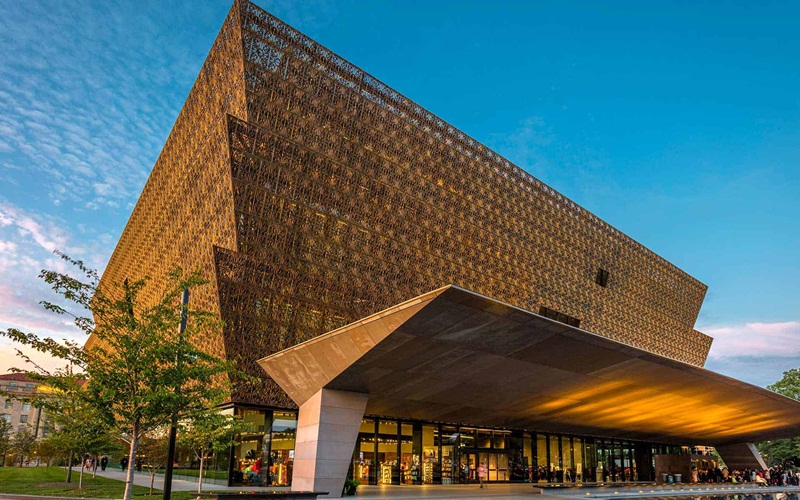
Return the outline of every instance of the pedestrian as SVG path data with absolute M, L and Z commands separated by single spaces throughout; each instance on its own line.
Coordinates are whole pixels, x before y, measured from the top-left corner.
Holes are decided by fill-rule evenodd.
M 107 456 L 103 456 L 100 461 L 101 469 L 103 471 L 105 471 L 108 463 L 108 458 Z
M 487 474 L 487 469 L 484 463 L 480 463 L 479 467 L 478 468 L 478 476 L 479 480 L 480 488 L 484 488 L 483 481 L 484 478 Z
M 120 464 L 122 471 L 126 471 L 128 464 L 129 460 L 128 457 L 124 457 L 120 459 Z

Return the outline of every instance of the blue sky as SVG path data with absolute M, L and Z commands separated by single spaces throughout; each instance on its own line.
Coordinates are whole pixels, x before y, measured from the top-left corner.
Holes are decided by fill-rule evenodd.
M 762 386 L 777 380 L 785 369 L 800 367 L 800 140 L 800 5 L 795 2 L 590 2 L 270 1 L 257 3 L 505 156 L 708 285 L 709 291 L 696 327 L 716 338 L 707 367 Z M 0 329 L 12 326 L 75 338 L 70 326 L 41 312 L 36 304 L 47 292 L 35 279 L 40 268 L 61 266 L 50 252 L 57 247 L 102 270 L 231 3 L 227 2 L 52 2 L 4 2 L 0 25 Z M 0 373 L 14 362 L 9 349 L 0 344 Z

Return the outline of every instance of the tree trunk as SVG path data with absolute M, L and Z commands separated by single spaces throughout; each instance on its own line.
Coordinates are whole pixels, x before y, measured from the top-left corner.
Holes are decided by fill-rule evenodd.
M 151 468 L 151 478 L 149 495 L 152 496 L 153 494 L 154 480 L 157 470 L 156 468 L 154 472 Z
M 66 482 L 71 484 L 72 473 L 73 453 L 73 451 L 70 451 L 68 461 L 68 469 Z
M 200 458 L 199 478 L 198 483 L 198 493 L 202 493 L 202 479 L 204 460 L 205 462 L 204 454 L 202 454 Z
M 93 456 L 92 479 L 96 477 L 96 473 L 99 461 L 99 456 Z
M 137 421 L 133 426 L 131 436 L 129 459 L 125 490 L 123 500 L 131 500 L 134 481 L 134 471 L 136 460 L 136 456 L 138 448 L 139 432 L 139 426 Z
M 85 456 L 86 455 L 82 454 L 82 459 L 81 468 L 79 478 L 79 485 L 78 490 L 82 489 L 83 473 L 84 473 L 85 465 L 85 460 L 83 460 L 83 456 Z

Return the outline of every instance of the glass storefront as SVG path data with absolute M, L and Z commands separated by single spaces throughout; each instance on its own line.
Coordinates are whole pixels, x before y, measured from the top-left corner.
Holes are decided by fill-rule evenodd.
M 286 486 L 291 485 L 291 481 L 296 437 L 297 423 L 297 414 L 293 412 L 273 412 L 273 416 L 271 428 L 270 447 L 269 474 L 269 484 L 273 486 Z
M 237 436 L 235 440 L 238 444 L 234 447 L 233 453 L 232 468 L 230 479 L 232 484 L 240 485 L 269 486 L 269 478 L 266 469 L 268 463 L 269 443 L 269 435 L 268 431 L 271 417 L 271 413 L 260 410 L 243 409 L 239 408 L 236 413 L 244 422 L 246 430 Z
M 260 410 L 237 408 L 236 413 L 246 423 L 246 430 L 235 438 L 236 445 L 232 449 L 230 480 L 230 485 L 265 486 L 286 486 L 291 484 L 297 423 L 297 412 Z
M 531 432 L 414 422 L 365 417 L 361 423 L 349 473 L 363 484 L 388 484 L 401 485 L 478 483 L 481 465 L 485 466 L 484 482 L 544 482 L 569 484 L 591 482 L 628 482 L 653 480 L 655 453 L 681 453 L 681 447 L 617 440 Z M 246 431 L 235 437 L 236 444 L 230 452 L 229 484 L 247 486 L 291 486 L 297 426 L 297 413 L 292 411 L 264 410 L 237 408 L 236 412 L 246 424 Z M 229 461 L 217 459 L 220 465 L 227 466 Z
M 441 476 L 442 484 L 455 484 L 460 482 L 460 475 L 461 471 L 460 466 L 457 460 L 457 456 L 459 437 L 458 428 L 454 426 L 441 426 L 441 437 Z

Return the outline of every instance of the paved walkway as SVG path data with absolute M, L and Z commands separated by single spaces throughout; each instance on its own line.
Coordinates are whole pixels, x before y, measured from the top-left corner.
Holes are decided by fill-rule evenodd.
M 172 487 L 172 491 L 196 491 L 198 484 L 197 479 L 191 480 L 173 478 Z M 253 488 L 238 486 L 231 487 L 223 485 L 208 483 L 203 483 L 203 491 L 249 491 Z M 109 467 L 106 471 L 97 470 L 97 475 L 108 478 L 123 481 L 127 480 L 127 471 L 123 472 L 118 468 L 113 468 Z M 143 470 L 142 472 L 134 472 L 134 485 L 149 487 L 151 478 L 149 473 Z M 161 490 L 163 489 L 163 474 L 156 474 L 154 484 L 154 488 Z M 289 489 L 289 488 L 274 487 L 269 490 L 284 491 Z
M 800 487 L 757 487 L 751 484 L 737 485 L 727 483 L 719 485 L 666 485 L 662 486 L 646 485 L 624 486 L 542 488 L 542 494 L 537 493 L 539 489 L 530 484 L 490 484 L 481 489 L 478 485 L 364 485 L 358 488 L 357 498 L 410 499 L 414 498 L 437 499 L 484 498 L 561 500 L 627 498 L 658 498 L 678 496 L 718 496 L 722 495 L 780 493 L 781 492 L 800 493 Z M 196 491 L 197 482 L 181 479 L 173 479 L 172 491 Z M 253 491 L 253 488 L 224 486 L 204 483 L 203 491 Z M 96 475 L 123 481 L 126 479 L 126 473 L 118 469 L 108 468 L 105 472 L 98 470 Z M 149 487 L 150 481 L 149 472 L 134 472 L 134 484 Z M 163 474 L 157 474 L 153 486 L 160 490 L 163 486 Z M 26 500 L 23 496 L 7 495 L 0 495 L 0 500 L 15 498 Z M 262 490 L 284 491 L 289 488 L 276 487 Z M 30 497 L 42 500 L 44 497 Z
M 358 490 L 358 497 L 363 498 L 405 499 L 418 498 L 438 499 L 481 498 L 525 499 L 532 500 L 542 499 L 559 500 L 629 498 L 647 498 L 717 496 L 741 494 L 800 493 L 800 487 L 757 487 L 749 484 L 741 485 L 726 484 L 722 485 L 695 485 L 647 486 L 595 487 L 543 488 L 541 494 L 537 494 L 536 490 L 531 484 L 491 484 L 481 489 L 476 485 L 471 485 L 373 486 L 361 485 Z
M 683 497 L 718 496 L 744 494 L 754 495 L 786 492 L 791 493 L 800 493 L 800 488 L 791 486 L 783 487 L 758 487 L 751 483 L 739 484 L 724 483 L 726 484 L 696 484 L 635 486 L 609 487 L 602 486 L 598 487 L 591 486 L 568 488 L 545 489 L 544 492 L 552 497 L 559 497 L 563 499 L 575 499 L 648 498 Z
M 525 499 L 531 500 L 544 499 L 551 499 L 564 500 L 564 496 L 555 496 L 548 493 L 538 495 L 531 484 L 489 484 L 482 489 L 477 485 L 382 485 L 365 485 L 359 486 L 356 498 L 380 498 L 403 499 L 419 498 L 436 499 L 483 498 Z

